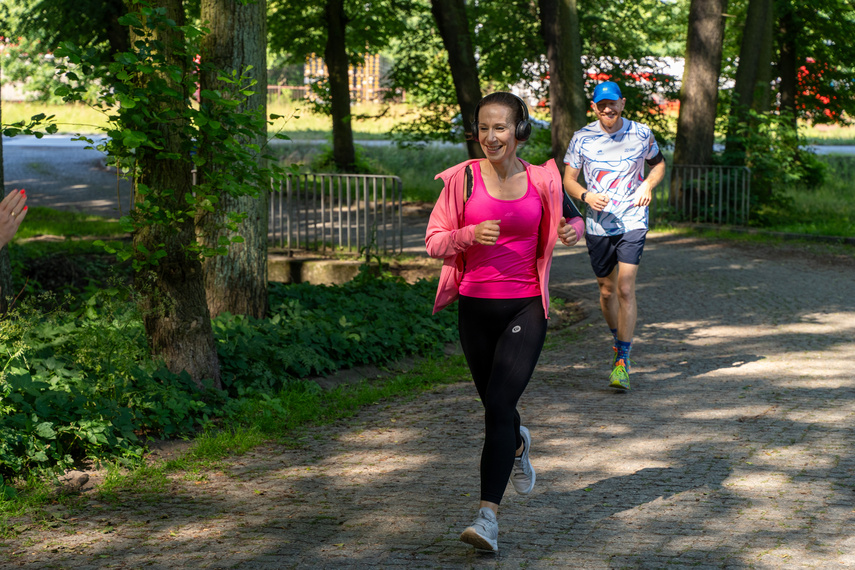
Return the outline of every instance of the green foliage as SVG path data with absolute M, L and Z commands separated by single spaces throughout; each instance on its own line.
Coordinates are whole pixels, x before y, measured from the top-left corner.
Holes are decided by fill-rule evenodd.
M 597 0 L 578 4 L 582 50 L 589 75 L 586 79 L 586 90 L 590 94 L 596 84 L 608 77 L 621 83 L 627 97 L 626 116 L 650 125 L 659 140 L 664 142 L 673 138 L 673 123 L 660 105 L 666 99 L 677 99 L 676 81 L 663 73 L 664 57 L 684 55 L 688 2 L 684 0 L 667 3 L 656 0 L 642 0 L 638 2 L 615 2 Z M 416 3 L 407 20 L 410 32 L 389 44 L 394 63 L 388 75 L 392 91 L 388 94 L 392 99 L 402 91 L 421 108 L 421 113 L 411 121 L 396 127 L 395 132 L 404 140 L 461 140 L 460 124 L 452 124 L 459 112 L 446 52 L 430 11 L 430 3 L 424 0 Z M 478 72 L 484 93 L 521 85 L 542 102 L 546 100 L 548 67 L 544 56 L 545 48 L 541 35 L 537 4 L 518 0 L 499 0 L 490 2 L 466 2 L 473 43 L 478 53 Z
M 228 418 L 252 405 L 263 414 L 280 414 L 285 397 L 298 399 L 312 396 L 320 388 L 301 379 L 361 364 L 383 364 L 407 354 L 436 354 L 445 343 L 456 339 L 456 316 L 451 309 L 431 317 L 436 282 L 422 281 L 412 286 L 392 278 L 364 279 L 341 286 L 275 285 L 271 288 L 271 318 L 260 320 L 224 314 L 213 323 L 226 391 L 199 391 L 187 374 L 176 375 L 150 360 L 141 318 L 134 299 L 120 288 L 105 288 L 72 307 L 59 304 L 48 295 L 24 301 L 0 322 L 0 351 L 6 355 L 0 378 L 0 477 L 13 477 L 29 471 L 67 469 L 83 458 L 132 464 L 140 458 L 146 436 L 172 437 L 191 434 L 218 418 Z
M 35 206 L 28 208 L 26 223 L 22 224 L 16 234 L 18 240 L 38 236 L 61 236 L 67 240 L 71 238 L 85 236 L 118 237 L 126 235 L 117 220 L 110 219 L 99 216 L 75 212 L 63 211 L 45 207 Z
M 56 103 L 61 100 L 54 96 L 53 91 L 60 85 L 55 73 L 56 63 L 52 54 L 46 52 L 44 46 L 39 40 L 21 37 L 14 41 L 10 38 L 0 39 L 0 55 L 3 67 L 0 81 L 1 85 L 20 84 L 28 100 Z
M 404 200 L 435 202 L 443 185 L 433 178 L 436 174 L 462 161 L 467 159 L 466 149 L 461 146 L 422 143 L 403 145 L 374 145 L 357 148 L 357 157 L 363 157 L 370 168 L 370 173 L 377 174 L 396 175 L 402 179 Z M 294 142 L 282 149 L 286 154 L 280 159 L 289 164 L 305 166 L 310 163 L 313 171 L 316 167 L 316 159 L 319 149 L 317 145 Z
M 62 41 L 70 41 L 85 48 L 103 51 L 121 51 L 128 43 L 127 31 L 115 22 L 126 10 L 122 0 L 7 0 L 3 5 L 9 10 L 7 23 L 12 35 L 38 39 L 45 53 L 52 52 Z
M 104 252 L 102 247 L 88 240 L 34 240 L 23 242 L 12 242 L 9 247 L 15 296 L 24 299 L 46 292 L 53 293 L 53 302 L 71 309 L 78 307 L 82 300 L 113 283 L 130 283 L 131 276 L 129 264 L 116 264 L 114 258 Z
M 43 312 L 42 307 L 56 304 L 48 297 L 34 298 L 7 314 L 0 324 L 0 347 L 6 356 L 0 381 L 0 474 L 6 476 L 28 470 L 67 469 L 80 459 L 115 457 L 124 459 L 138 457 L 142 450 L 138 436 L 148 433 L 171 435 L 188 432 L 205 423 L 211 410 L 186 374 L 174 375 L 149 360 L 141 320 L 126 294 L 116 289 L 105 289 L 92 296 L 76 310 Z
M 791 207 L 790 201 L 784 194 L 783 190 L 797 183 L 811 188 L 821 186 L 825 178 L 825 165 L 817 159 L 812 152 L 805 150 L 806 142 L 794 125 L 792 119 L 780 114 L 750 112 L 750 120 L 744 125 L 740 125 L 733 131 L 735 140 L 745 149 L 743 153 L 725 155 L 722 159 L 729 164 L 744 164 L 752 169 L 751 197 L 753 209 L 763 206 Z M 756 223 L 763 225 L 766 221 L 762 215 L 754 219 Z
M 339 170 L 335 163 L 333 146 L 332 143 L 321 145 L 317 153 L 312 158 L 310 165 L 310 171 L 315 173 L 338 172 Z M 378 169 L 377 165 L 372 163 L 366 156 L 364 148 L 359 145 L 354 145 L 355 161 L 352 168 L 348 172 L 355 173 L 376 173 Z
M 303 65 L 309 56 L 324 54 L 328 35 L 328 21 L 325 10 L 326 2 L 321 0 L 270 0 L 268 12 L 269 48 L 290 63 Z M 351 0 L 344 0 L 344 18 L 347 27 L 345 37 L 347 55 L 351 65 L 361 65 L 366 54 L 379 52 L 387 47 L 394 38 L 411 32 L 406 26 L 406 16 L 411 10 L 414 0 L 378 0 L 368 3 Z M 329 112 L 329 91 L 324 81 L 316 81 L 312 87 L 316 97 L 314 109 Z
M 56 52 L 70 63 L 58 66 L 68 83 L 55 91 L 67 101 L 80 101 L 89 85 L 96 84 L 102 89 L 94 106 L 108 117 L 107 140 L 96 147 L 108 154 L 110 163 L 140 179 L 146 166 L 162 161 L 174 161 L 175 168 L 196 169 L 201 175 L 191 194 L 180 188 L 153 187 L 140 182 L 135 189 L 136 208 L 121 220 L 122 230 L 132 233 L 150 232 L 155 235 L 170 236 L 182 232 L 188 222 L 220 209 L 220 196 L 256 196 L 259 188 L 267 188 L 271 179 L 282 176 L 282 169 L 264 159 L 270 158 L 256 140 L 266 140 L 268 122 L 259 110 L 238 110 L 258 87 L 245 73 L 219 71 L 210 62 L 193 63 L 206 31 L 190 26 L 179 26 L 166 16 L 165 9 L 138 2 L 136 9 L 120 18 L 118 22 L 138 36 L 130 50 L 116 54 L 109 62 L 98 51 L 64 43 Z M 166 255 L 166 243 L 136 241 L 115 247 L 107 246 L 107 251 L 132 262 L 136 272 L 143 272 L 159 264 Z M 230 241 L 209 246 L 197 240 L 189 240 L 183 246 L 187 254 L 202 257 L 226 254 Z M 193 105 L 188 95 L 196 90 L 199 73 L 215 74 L 223 89 L 203 91 L 201 105 Z M 225 226 L 234 231 L 246 214 L 229 211 Z M 166 47 L 161 37 L 169 34 L 184 39 L 180 45 Z M 82 140 L 95 144 L 92 138 L 81 136 Z M 198 146 L 209 152 L 194 152 Z
M 855 5 L 846 0 L 816 0 L 812 3 L 792 0 L 777 0 L 776 13 L 779 18 L 786 13 L 791 14 L 795 35 L 796 59 L 799 63 L 796 96 L 796 111 L 799 117 L 816 124 L 846 122 L 846 116 L 855 116 L 855 87 L 853 63 L 855 59 L 855 45 L 852 41 L 852 31 L 855 27 Z
M 853 200 L 853 188 L 855 188 L 855 156 L 835 155 L 818 157 L 810 155 L 812 159 L 822 165 L 826 173 L 825 179 L 820 183 L 801 181 L 785 185 L 779 192 L 781 199 L 772 203 L 761 205 L 757 211 L 758 220 L 763 224 L 764 229 L 782 232 L 831 236 L 855 237 L 855 200 Z
M 553 158 L 553 154 L 551 136 L 551 130 L 547 128 L 534 128 L 530 138 L 520 148 L 517 155 L 524 160 L 532 164 L 539 165 L 544 163 Z
M 431 353 L 457 337 L 453 311 L 445 311 L 435 316 L 430 315 L 435 293 L 435 283 L 423 280 L 411 286 L 392 278 L 358 280 L 340 286 L 320 286 L 301 284 L 287 286 L 270 284 L 270 318 L 262 321 L 243 316 L 222 315 L 213 321 L 220 356 L 223 384 L 234 396 L 250 391 L 269 392 L 297 379 L 369 363 L 385 363 L 411 353 Z

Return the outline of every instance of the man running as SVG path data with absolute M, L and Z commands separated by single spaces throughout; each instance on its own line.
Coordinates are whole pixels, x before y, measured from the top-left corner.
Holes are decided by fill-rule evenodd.
M 626 103 L 616 82 L 607 81 L 596 86 L 591 107 L 599 119 L 576 132 L 573 136 L 564 159 L 566 166 L 563 181 L 566 193 L 587 205 L 586 240 L 592 265 L 599 287 L 601 309 L 614 338 L 613 367 L 609 377 L 610 386 L 622 390 L 629 390 L 630 353 L 637 316 L 635 281 L 648 228 L 648 209 L 654 188 L 663 180 L 666 168 L 664 158 L 649 127 L 621 116 Z M 576 180 L 583 166 L 587 189 Z M 643 177 L 645 160 L 651 168 L 647 178 Z

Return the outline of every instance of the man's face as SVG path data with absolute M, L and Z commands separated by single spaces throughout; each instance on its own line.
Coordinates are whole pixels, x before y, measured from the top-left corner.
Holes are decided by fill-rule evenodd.
M 618 100 L 603 100 L 596 103 L 592 103 L 592 108 L 603 126 L 607 131 L 615 127 L 619 121 L 626 102 L 625 97 Z

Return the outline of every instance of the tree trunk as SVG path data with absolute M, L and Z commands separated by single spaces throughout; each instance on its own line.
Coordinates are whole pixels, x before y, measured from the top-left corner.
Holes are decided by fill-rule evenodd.
M 762 32 L 764 37 L 760 47 L 761 51 L 759 58 L 760 64 L 757 74 L 757 83 L 755 89 L 755 96 L 752 102 L 752 107 L 755 111 L 763 113 L 767 112 L 771 110 L 772 97 L 773 66 L 775 49 L 774 48 L 775 8 L 773 2 L 771 6 L 765 23 Z
M 431 0 L 432 12 L 447 52 L 458 103 L 461 112 L 462 124 L 465 133 L 470 133 L 476 107 L 482 96 L 478 75 L 478 71 L 466 13 L 464 0 Z M 483 158 L 484 154 L 477 140 L 470 140 L 467 136 L 467 149 L 470 158 Z
M 782 8 L 778 23 L 778 44 L 779 48 L 778 71 L 781 79 L 779 88 L 781 113 L 789 119 L 793 128 L 797 128 L 797 114 L 796 103 L 798 66 L 797 51 L 797 24 L 793 6 L 787 5 Z
M 186 371 L 200 389 L 204 380 L 212 380 L 215 387 L 220 387 L 220 371 L 206 299 L 201 264 L 196 257 L 188 254 L 187 248 L 195 239 L 195 226 L 193 217 L 188 217 L 176 228 L 153 223 L 134 233 L 133 240 L 135 250 L 157 251 L 162 243 L 165 255 L 154 268 L 136 275 L 136 281 L 140 291 L 144 325 L 154 358 L 162 358 L 169 370 L 175 373 Z M 165 209 L 176 210 L 186 208 L 186 197 L 192 190 L 192 175 L 188 158 L 167 158 L 148 149 L 139 153 L 139 171 L 135 180 L 135 196 L 138 202 L 147 198 L 163 204 Z M 164 53 L 172 65 L 186 67 L 186 60 L 174 49 L 183 43 L 183 35 L 178 30 L 151 30 L 154 38 L 162 42 Z M 182 156 L 182 118 L 162 126 L 164 153 Z M 168 16 L 180 24 L 185 19 L 181 0 L 160 0 L 159 5 L 166 8 Z M 176 99 L 174 104 L 178 117 L 182 117 L 182 102 Z M 164 76 L 173 89 L 184 91 L 184 87 Z M 140 184 L 148 187 L 148 197 L 139 192 Z M 132 43 L 143 38 L 132 33 Z
M 123 0 L 109 0 L 110 14 L 107 24 L 107 37 L 109 45 L 110 54 L 113 55 L 127 51 L 129 48 L 129 32 L 127 26 L 123 26 L 119 24 L 119 18 L 126 14 L 125 6 Z
M 244 237 L 244 242 L 230 245 L 228 254 L 207 258 L 203 265 L 204 279 L 208 308 L 213 317 L 225 312 L 263 318 L 267 311 L 267 245 L 269 189 L 264 185 L 256 198 L 248 196 L 234 197 L 223 191 L 219 194 L 222 210 L 216 215 L 210 213 L 200 220 L 200 242 L 215 248 L 221 236 L 231 238 L 236 234 Z M 260 109 L 266 118 L 267 113 L 266 24 L 266 0 L 260 0 L 247 4 L 234 0 L 202 0 L 201 19 L 207 22 L 211 33 L 206 37 L 203 49 L 203 58 L 221 70 L 242 72 L 251 65 L 250 76 L 257 81 L 254 94 L 234 112 Z M 223 227 L 227 211 L 248 213 L 235 233 Z M 201 89 L 221 90 L 222 85 L 213 74 L 206 72 L 201 75 Z M 260 137 L 246 142 L 262 145 L 266 142 Z
M 342 171 L 354 172 L 356 160 L 351 120 L 349 81 L 349 63 L 346 48 L 346 31 L 347 19 L 344 12 L 344 0 L 327 0 L 326 5 L 327 39 L 325 50 L 324 61 L 327 67 L 331 101 L 333 148 L 333 158 L 337 168 Z
M 765 42 L 772 40 L 766 31 L 772 20 L 772 0 L 750 0 L 742 35 L 739 59 L 731 105 L 726 145 L 726 153 L 738 155 L 744 153 L 743 133 L 750 128 L 750 109 L 757 110 L 757 102 L 761 99 L 764 88 L 762 81 L 769 76 L 763 71 L 771 66 L 768 59 L 764 61 L 763 57 L 770 57 L 771 49 L 766 49 Z
M 584 91 L 584 72 L 581 59 L 582 51 L 576 0 L 539 0 L 541 27 L 541 33 L 546 45 L 549 68 L 549 93 L 551 120 L 552 152 L 563 175 L 564 164 L 562 160 L 573 134 L 586 124 L 586 103 Z
M 8 309 L 8 299 L 12 294 L 12 285 L 10 259 L 7 245 L 0 250 L 0 313 L 5 313 Z M 3 166 L 2 137 L 0 135 L 0 200 L 5 196 L 5 176 Z M 2 82 L 2 60 L 0 60 L 0 82 Z M 0 103 L 0 125 L 2 125 L 2 103 Z
M 715 121 L 718 92 L 718 83 L 721 67 L 724 26 L 723 14 L 727 5 L 727 0 L 692 0 L 690 7 L 685 67 L 680 97 L 681 104 L 675 143 L 674 164 L 706 165 L 710 163 L 713 150 Z

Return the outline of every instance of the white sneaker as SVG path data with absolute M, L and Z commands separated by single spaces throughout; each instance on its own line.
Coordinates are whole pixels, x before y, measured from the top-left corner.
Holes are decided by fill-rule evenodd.
M 460 536 L 460 540 L 475 547 L 476 549 L 494 552 L 498 551 L 497 539 L 498 535 L 498 523 L 495 513 L 488 507 L 480 508 L 478 516 L 472 524 L 472 525 L 465 529 Z
M 521 425 L 520 430 L 520 434 L 523 440 L 524 449 L 521 456 L 515 458 L 513 469 L 511 476 L 511 481 L 517 493 L 525 495 L 529 494 L 535 485 L 536 475 L 530 460 L 529 456 L 531 444 L 531 438 L 529 430 L 525 427 Z

